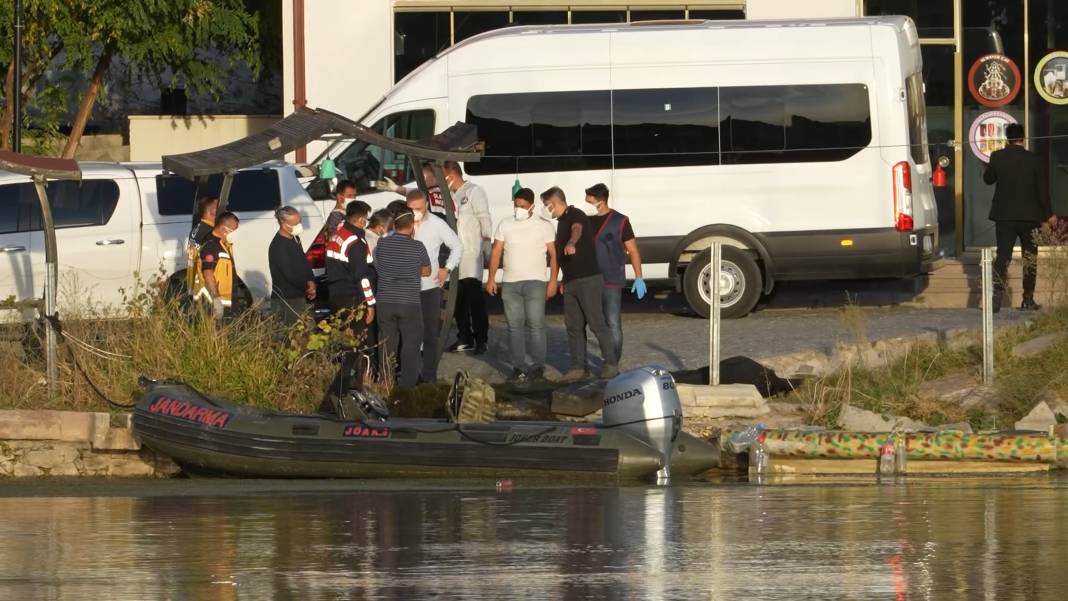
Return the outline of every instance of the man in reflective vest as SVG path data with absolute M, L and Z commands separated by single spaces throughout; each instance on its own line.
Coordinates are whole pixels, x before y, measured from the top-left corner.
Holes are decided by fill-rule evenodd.
M 238 230 L 239 218 L 233 212 L 226 212 L 216 217 L 215 226 L 207 240 L 201 245 L 197 269 L 197 285 L 195 298 L 210 303 L 213 315 L 218 318 L 231 311 L 235 278 L 235 269 L 232 234 Z
M 609 189 L 602 182 L 586 189 L 584 211 L 590 219 L 590 225 L 593 232 L 598 265 L 604 278 L 604 289 L 601 296 L 604 317 L 614 343 L 617 357 L 621 357 L 623 338 L 621 312 L 622 292 L 626 282 L 626 263 L 630 263 L 636 275 L 631 290 L 640 301 L 646 294 L 647 290 L 642 277 L 642 263 L 632 227 L 628 217 L 608 207 Z
M 331 309 L 335 314 L 346 319 L 353 336 L 359 347 L 366 349 L 373 346 L 373 331 L 369 328 L 374 320 L 376 300 L 373 291 L 374 274 L 373 259 L 367 243 L 365 231 L 370 211 L 368 203 L 356 200 L 349 203 L 345 210 L 345 221 L 338 226 L 326 244 L 326 275 Z M 346 348 L 342 360 L 341 368 L 328 390 L 328 396 L 333 394 L 339 397 L 352 388 L 361 386 L 364 375 L 373 363 L 368 353 L 356 366 L 362 354 L 355 348 Z M 363 309 L 361 316 L 357 318 L 361 305 Z
M 196 268 L 199 258 L 200 248 L 210 235 L 215 223 L 218 205 L 218 198 L 213 196 L 204 196 L 197 200 L 194 217 L 195 221 L 186 244 L 187 263 L 186 278 L 186 287 L 190 296 L 195 295 L 198 289 L 197 280 L 198 272 Z

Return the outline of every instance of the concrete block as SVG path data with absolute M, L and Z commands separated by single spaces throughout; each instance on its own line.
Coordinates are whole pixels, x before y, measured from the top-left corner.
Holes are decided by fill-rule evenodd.
M 890 432 L 896 428 L 906 431 L 930 431 L 931 427 L 923 423 L 900 416 L 893 416 L 885 417 L 876 413 L 845 404 L 840 413 L 838 424 L 843 430 L 854 432 Z
M 1026 358 L 1038 355 L 1048 350 L 1065 339 L 1067 334 L 1063 332 L 1058 332 L 1037 337 L 1014 346 L 1011 352 L 1012 356 L 1016 358 Z
M 1021 430 L 1037 431 L 1049 433 L 1057 424 L 1056 416 L 1053 411 L 1045 401 L 1037 404 L 1028 415 L 1021 420 L 1015 423 L 1015 430 Z
M 96 413 L 41 410 L 2 410 L 0 414 L 0 440 L 51 440 L 73 442 L 92 443 Z
M 677 389 L 684 408 L 689 406 L 698 407 L 739 408 L 758 408 L 766 405 L 766 401 L 760 394 L 756 387 L 750 384 L 728 384 L 716 386 L 678 384 Z
M 770 414 L 771 410 L 766 404 L 762 407 L 738 407 L 734 408 L 716 407 L 694 407 L 684 408 L 684 418 L 709 418 L 714 419 L 731 417 L 746 418 L 755 418 Z

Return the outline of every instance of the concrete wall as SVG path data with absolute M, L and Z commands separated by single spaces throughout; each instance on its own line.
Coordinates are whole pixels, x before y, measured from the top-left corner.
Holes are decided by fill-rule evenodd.
M 309 107 L 327 109 L 353 119 L 360 117 L 389 90 L 393 83 L 393 0 L 305 0 L 305 64 L 306 96 Z M 291 0 L 283 0 L 283 112 L 288 115 L 294 108 L 295 91 L 293 75 L 293 16 Z M 312 160 L 325 145 L 315 144 L 308 147 L 308 159 Z
M 130 142 L 129 161 L 159 161 L 162 155 L 194 151 L 221 145 L 260 131 L 277 121 L 277 116 L 258 116 L 225 115 L 221 116 L 193 116 L 183 117 L 161 116 L 129 116 Z
M 783 19 L 806 18 L 849 17 L 858 16 L 858 8 L 862 3 L 855 0 L 746 0 L 746 19 Z

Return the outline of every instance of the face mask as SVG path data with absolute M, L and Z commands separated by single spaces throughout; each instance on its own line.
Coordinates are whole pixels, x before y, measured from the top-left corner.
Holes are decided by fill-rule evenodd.
M 346 206 L 357 199 L 356 197 L 345 197 L 343 200 L 345 206 Z
M 236 230 L 230 230 L 225 233 L 224 238 L 225 241 L 231 244 L 235 243 L 236 235 Z
M 517 207 L 515 210 L 515 219 L 518 221 L 522 221 L 526 220 L 531 217 L 531 213 L 530 209 L 526 209 Z
M 586 215 L 590 217 L 597 216 L 599 213 L 597 204 L 583 203 L 582 210 Z
M 302 223 L 298 223 L 290 226 L 291 235 L 295 237 L 299 237 L 303 233 L 304 229 Z
M 425 211 L 421 210 L 413 210 L 414 218 L 416 222 L 420 222 L 424 219 Z

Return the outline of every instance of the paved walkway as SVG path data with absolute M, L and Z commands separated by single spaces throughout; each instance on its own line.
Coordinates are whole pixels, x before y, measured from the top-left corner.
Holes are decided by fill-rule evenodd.
M 708 322 L 691 314 L 677 295 L 661 292 L 654 298 L 626 303 L 624 310 L 624 349 L 621 367 L 628 368 L 657 363 L 672 370 L 697 368 L 708 365 Z M 722 356 L 744 355 L 757 359 L 808 350 L 830 351 L 837 342 L 855 342 L 855 336 L 846 322 L 842 307 L 815 309 L 763 309 L 742 319 L 724 321 L 722 328 Z M 981 316 L 978 309 L 928 309 L 890 307 L 862 309 L 868 340 L 875 340 L 962 328 L 979 328 Z M 439 374 L 444 377 L 459 369 L 469 370 L 473 375 L 497 382 L 511 372 L 505 320 L 498 301 L 494 299 L 491 303 L 490 351 L 480 357 L 448 353 L 442 359 Z M 547 376 L 554 377 L 568 368 L 567 343 L 560 300 L 556 299 L 550 306 L 547 318 L 548 338 Z M 1010 308 L 995 316 L 995 324 L 1010 324 L 1032 316 Z M 600 366 L 600 354 L 594 338 L 590 335 L 592 361 Z

